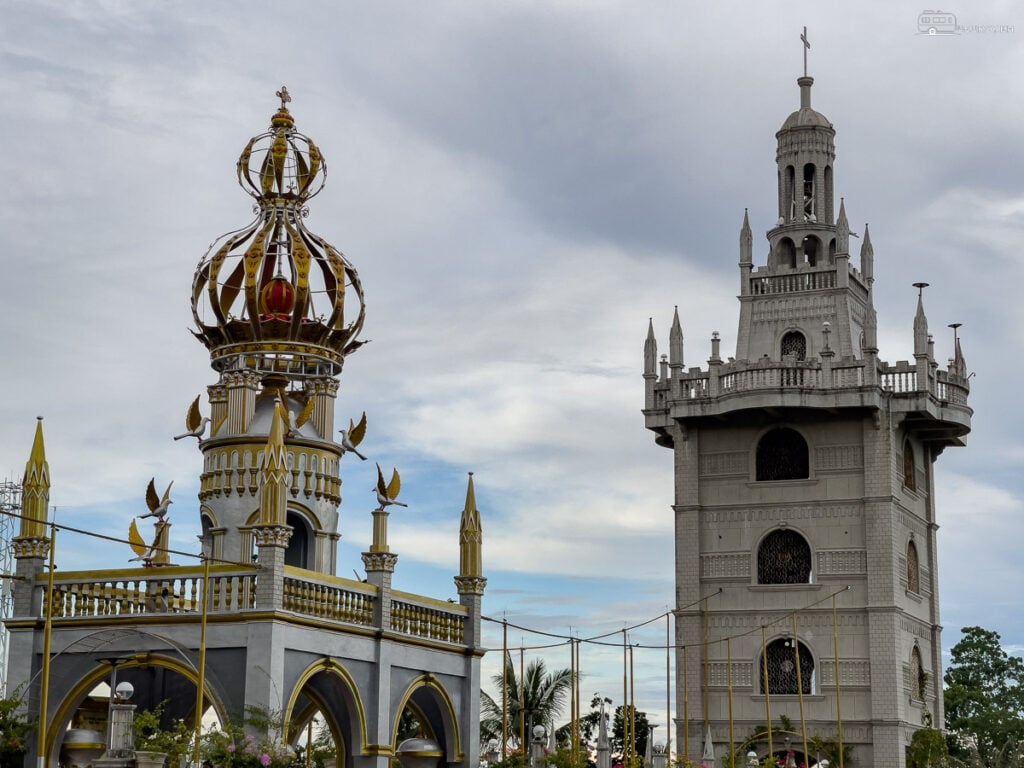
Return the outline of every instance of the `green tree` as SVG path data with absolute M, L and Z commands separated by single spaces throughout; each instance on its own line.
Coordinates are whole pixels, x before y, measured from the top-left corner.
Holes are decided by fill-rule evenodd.
M 613 753 L 624 756 L 624 725 L 629 719 L 634 710 L 631 704 L 617 707 L 614 715 L 611 744 Z M 647 713 L 640 711 L 636 711 L 633 721 L 630 726 L 633 730 L 634 737 L 632 749 L 632 754 L 641 759 L 645 756 L 649 731 Z
M 945 688 L 944 696 L 946 727 L 953 735 L 949 744 L 951 753 L 959 757 L 968 757 L 972 743 L 983 761 L 990 763 L 1007 743 L 1024 740 L 1024 662 L 1021 658 L 1008 655 L 1001 646 L 999 633 L 974 626 L 962 628 L 963 636 L 951 651 L 951 663 L 944 676 Z
M 946 764 L 946 759 L 948 755 L 947 741 L 941 731 L 931 728 L 923 728 L 914 732 L 907 753 L 906 765 L 910 768 L 937 768 Z
M 572 690 L 574 679 L 571 669 L 565 668 L 549 673 L 543 660 L 537 659 L 527 663 L 521 682 L 511 656 L 507 654 L 505 660 L 505 686 L 503 691 L 503 675 L 497 672 L 491 679 L 499 692 L 497 700 L 481 690 L 481 733 L 486 738 L 494 737 L 500 739 L 502 722 L 502 700 L 506 702 L 508 727 L 506 735 L 510 744 L 519 745 L 519 733 L 524 733 L 529 742 L 531 727 L 542 724 L 549 729 L 556 718 L 560 716 L 566 701 Z

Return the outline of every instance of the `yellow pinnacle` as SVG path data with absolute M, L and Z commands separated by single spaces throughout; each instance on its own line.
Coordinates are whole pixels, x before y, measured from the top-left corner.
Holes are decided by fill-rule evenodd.
M 479 511 L 476 506 L 473 478 L 473 473 L 469 473 L 465 507 L 462 514 L 460 525 L 460 576 L 467 577 L 482 577 L 482 557 L 481 553 L 482 535 Z
M 287 509 L 287 463 L 284 442 L 284 418 L 282 413 L 283 405 L 278 399 L 275 404 L 266 446 L 261 476 L 260 523 L 264 525 L 286 525 Z
M 42 418 L 38 417 L 36 430 L 30 457 L 27 463 L 23 482 L 22 517 L 19 536 L 24 537 L 42 537 L 46 536 L 45 527 L 48 515 L 50 481 L 48 464 L 46 460 L 42 427 Z

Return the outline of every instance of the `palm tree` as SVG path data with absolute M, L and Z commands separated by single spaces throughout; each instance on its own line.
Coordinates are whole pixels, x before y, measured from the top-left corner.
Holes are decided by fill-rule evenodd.
M 573 690 L 574 676 L 570 669 L 562 669 L 548 674 L 544 660 L 538 659 L 528 662 L 521 682 L 510 654 L 505 655 L 505 680 L 500 672 L 491 677 L 499 692 L 498 700 L 481 690 L 481 735 L 483 739 L 495 738 L 500 740 L 503 720 L 502 699 L 507 703 L 507 739 L 510 744 L 519 745 L 521 732 L 528 739 L 533 726 L 543 724 L 551 728 L 556 717 L 560 714 L 566 699 Z

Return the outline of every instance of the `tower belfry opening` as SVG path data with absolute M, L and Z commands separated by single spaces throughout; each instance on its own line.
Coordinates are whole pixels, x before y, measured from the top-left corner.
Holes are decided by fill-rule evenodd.
M 706 368 L 657 365 L 657 339 L 651 322 L 644 347 L 645 421 L 658 444 L 674 450 L 677 621 L 676 698 L 678 704 L 676 744 L 690 743 L 693 760 L 706 722 L 725 765 L 730 728 L 763 730 L 767 694 L 772 711 L 796 720 L 798 695 L 809 735 L 836 739 L 842 711 L 842 738 L 863 764 L 903 768 L 910 735 L 925 722 L 943 722 L 941 690 L 919 684 L 921 679 L 941 679 L 941 648 L 938 615 L 934 465 L 944 449 L 962 445 L 971 427 L 968 377 L 957 340 L 948 368 L 937 361 L 920 294 L 913 329 L 915 360 L 887 363 L 879 357 L 874 299 L 874 249 L 865 224 L 858 261 L 852 258 L 845 200 L 834 213 L 835 127 L 811 102 L 813 79 L 807 72 L 808 37 L 804 28 L 804 74 L 798 78 L 799 105 L 776 132 L 777 218 L 766 234 L 768 253 L 764 263 L 754 264 L 750 219 L 745 211 L 740 232 L 739 315 L 735 356 L 723 361 L 715 332 Z M 674 314 L 670 339 L 681 338 L 685 299 Z M 829 595 L 835 598 L 838 645 L 834 645 Z M 790 629 L 789 618 L 800 614 L 800 629 Z M 766 756 L 767 743 L 754 744 L 760 758 Z

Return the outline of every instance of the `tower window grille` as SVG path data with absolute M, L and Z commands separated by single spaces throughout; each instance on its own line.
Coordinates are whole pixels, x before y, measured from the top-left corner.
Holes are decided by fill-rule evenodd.
M 763 435 L 756 449 L 756 481 L 769 481 L 799 479 L 807 479 L 809 475 L 809 453 L 807 444 L 801 433 L 789 428 L 776 428 Z
M 766 690 L 772 695 L 799 694 L 811 694 L 813 690 L 814 662 L 812 654 L 803 643 L 797 642 L 798 652 L 794 653 L 793 640 L 784 638 L 773 641 L 767 645 L 764 652 L 765 656 L 760 665 L 762 692 Z M 798 682 L 797 659 L 799 659 L 799 686 Z M 767 682 L 764 678 L 767 666 Z
M 811 550 L 807 541 L 798 533 L 788 529 L 772 531 L 762 541 L 758 549 L 757 562 L 757 584 L 803 584 L 810 583 L 812 568 Z
M 806 339 L 803 334 L 797 331 L 791 331 L 782 336 L 780 347 L 780 354 L 784 357 L 788 355 L 801 362 L 806 359 L 807 348 Z
M 923 701 L 925 697 L 926 685 L 927 682 L 919 649 L 916 645 L 912 650 L 910 661 L 910 677 L 911 697 L 916 700 Z
M 908 541 L 906 556 L 907 566 L 907 580 L 908 584 L 907 588 L 909 592 L 916 594 L 920 593 L 919 559 L 915 541 Z
M 903 481 L 905 488 L 912 490 L 916 490 L 916 465 L 914 451 L 911 442 L 905 439 L 903 449 Z

